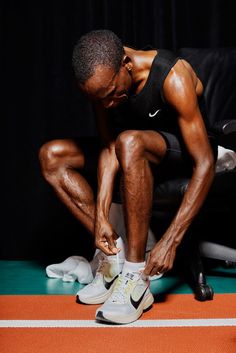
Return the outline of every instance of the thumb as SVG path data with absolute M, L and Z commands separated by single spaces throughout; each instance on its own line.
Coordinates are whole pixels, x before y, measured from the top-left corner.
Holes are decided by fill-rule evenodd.
M 109 237 L 109 239 L 107 239 L 108 247 L 113 254 L 117 254 L 119 251 L 119 249 L 117 248 L 115 239 L 113 237 Z
M 152 269 L 152 265 L 150 263 L 150 253 L 149 253 L 146 261 L 146 265 L 144 269 L 143 273 L 148 276 L 148 274 L 149 276 Z

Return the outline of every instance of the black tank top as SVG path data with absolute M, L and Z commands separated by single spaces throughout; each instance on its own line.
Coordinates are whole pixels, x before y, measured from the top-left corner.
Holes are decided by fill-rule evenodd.
M 164 81 L 171 69 L 179 59 L 179 57 L 169 50 L 159 49 L 157 54 L 154 59 L 146 82 L 143 88 L 138 94 L 130 96 L 127 102 L 119 106 L 115 109 L 110 109 L 111 119 L 111 127 L 116 136 L 118 134 L 122 131 L 129 129 L 143 130 L 148 129 L 159 131 L 165 131 L 176 135 L 180 135 L 179 128 L 176 117 L 176 112 L 172 109 L 170 105 L 166 104 L 163 99 L 162 92 Z
M 129 100 L 130 109 L 137 115 L 147 119 L 157 116 L 156 112 L 163 108 L 164 104 L 162 97 L 162 90 L 165 79 L 171 69 L 175 64 L 178 59 L 175 54 L 169 51 L 161 49 L 155 57 L 152 64 L 149 75 L 145 84 L 142 90 L 136 95 L 131 96 Z

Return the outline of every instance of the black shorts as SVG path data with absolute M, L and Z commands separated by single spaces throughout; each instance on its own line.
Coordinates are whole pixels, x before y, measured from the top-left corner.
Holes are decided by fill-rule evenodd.
M 193 168 L 193 163 L 190 156 L 187 151 L 182 138 L 167 132 L 159 131 L 159 132 L 164 138 L 166 142 L 167 146 L 167 152 L 162 162 L 157 166 L 153 166 L 154 173 L 154 177 L 155 181 L 160 182 L 164 180 L 168 180 L 183 177 L 189 178 L 192 174 Z M 215 137 L 210 134 L 208 136 L 212 149 L 214 156 L 215 162 L 217 159 L 217 154 L 218 148 Z

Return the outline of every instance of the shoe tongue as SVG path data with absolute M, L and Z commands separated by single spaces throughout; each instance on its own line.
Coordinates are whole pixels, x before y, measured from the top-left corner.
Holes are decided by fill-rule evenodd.
M 125 276 L 123 277 L 130 280 L 134 280 L 138 278 L 139 277 L 139 273 L 137 272 L 126 272 Z

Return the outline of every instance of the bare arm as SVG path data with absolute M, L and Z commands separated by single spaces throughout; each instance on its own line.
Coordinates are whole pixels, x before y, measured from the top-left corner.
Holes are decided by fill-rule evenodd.
M 98 166 L 98 189 L 96 210 L 95 231 L 96 246 L 102 250 L 105 254 L 110 255 L 115 254 L 119 251 L 116 247 L 115 240 L 117 236 L 108 220 L 110 207 L 111 204 L 115 178 L 119 167 L 115 152 L 115 142 L 112 137 L 108 128 L 106 111 L 105 111 L 97 105 L 96 110 L 97 123 L 102 146 Z
M 198 105 L 195 82 L 192 76 L 186 68 L 180 63 L 177 68 L 170 73 L 164 85 L 164 92 L 166 101 L 175 108 L 178 114 L 178 121 L 183 138 L 187 149 L 193 161 L 193 173 L 180 206 L 172 222 L 161 239 L 152 250 L 145 270 L 145 274 L 153 274 L 159 272 L 165 272 L 172 268 L 176 250 L 188 228 L 201 207 L 206 197 L 214 177 L 214 159 L 204 123 Z

